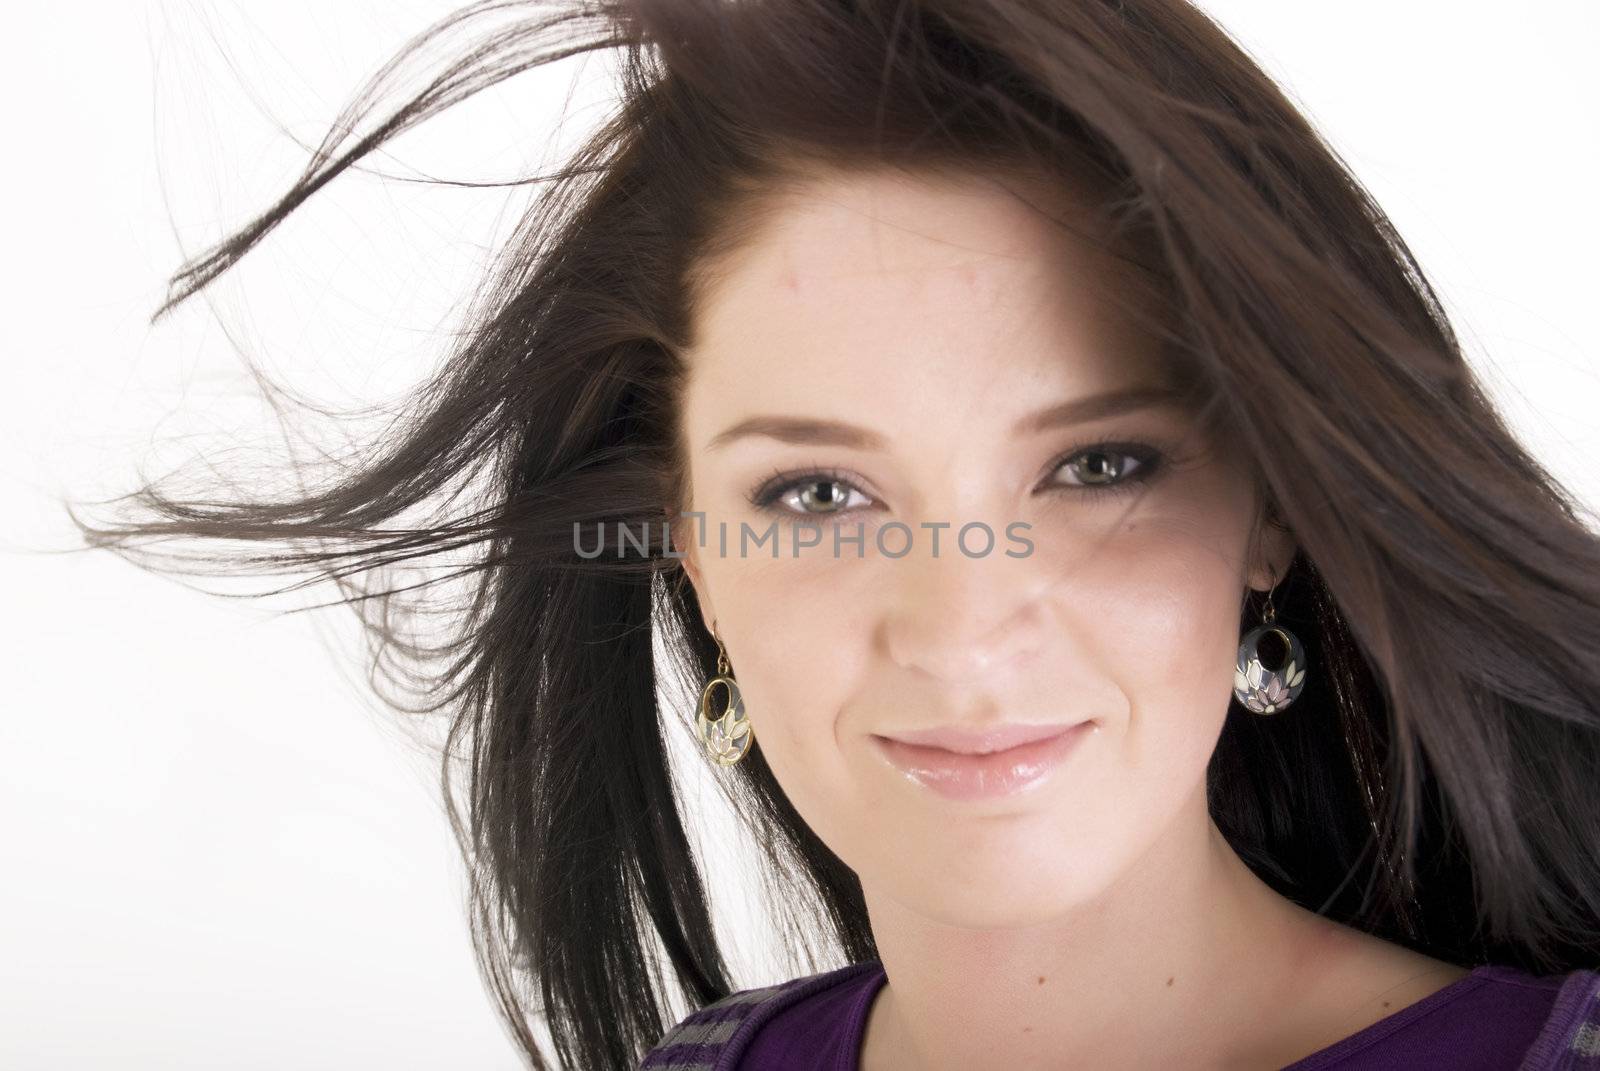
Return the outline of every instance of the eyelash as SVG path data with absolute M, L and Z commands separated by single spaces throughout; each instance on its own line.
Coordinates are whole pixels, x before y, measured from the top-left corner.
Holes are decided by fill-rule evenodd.
M 1076 444 L 1057 456 L 1047 470 L 1051 477 L 1069 462 L 1084 454 L 1103 453 L 1131 458 L 1139 465 L 1133 474 L 1104 485 L 1052 484 L 1049 489 L 1064 490 L 1093 501 L 1105 496 L 1127 494 L 1160 476 L 1170 464 L 1169 454 L 1158 446 L 1138 441 L 1093 440 Z M 748 495 L 751 505 L 759 510 L 778 513 L 788 516 L 819 517 L 830 515 L 828 511 L 809 513 L 776 505 L 777 500 L 792 491 L 820 483 L 838 483 L 853 491 L 861 491 L 843 471 L 829 467 L 798 471 L 776 471 Z M 830 511 L 837 516 L 849 511 Z

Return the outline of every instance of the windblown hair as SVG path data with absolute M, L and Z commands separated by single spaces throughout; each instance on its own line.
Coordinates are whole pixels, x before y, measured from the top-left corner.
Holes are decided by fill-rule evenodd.
M 663 686 L 692 689 L 714 672 L 716 652 L 678 558 L 654 545 L 621 558 L 575 554 L 573 524 L 660 525 L 686 506 L 678 405 L 698 294 L 787 189 L 826 168 L 1029 172 L 1083 197 L 1164 287 L 1171 350 L 1197 388 L 1196 407 L 1250 466 L 1264 522 L 1292 530 L 1299 550 L 1272 598 L 1280 620 L 1302 637 L 1313 676 L 1290 714 L 1260 718 L 1233 704 L 1207 773 L 1211 812 L 1235 849 L 1273 888 L 1307 908 L 1458 965 L 1499 962 L 1542 971 L 1600 967 L 1600 538 L 1573 496 L 1514 438 L 1468 366 L 1432 287 L 1373 199 L 1261 69 L 1214 23 L 1183 0 L 496 0 L 467 7 L 417 36 L 355 99 L 279 202 L 176 274 L 156 319 L 224 273 L 321 187 L 398 134 L 485 88 L 539 65 L 585 52 L 616 51 L 624 92 L 613 116 L 546 183 L 469 310 L 467 329 L 372 451 L 292 496 L 174 495 L 150 480 L 95 522 L 72 510 L 86 541 L 150 567 L 149 541 L 225 539 L 238 553 L 173 555 L 166 569 L 267 569 L 335 582 L 395 670 L 421 686 L 418 708 L 449 717 L 441 785 L 471 879 L 473 939 L 486 981 L 532 1067 L 631 1068 L 679 1015 L 743 987 L 730 977 L 669 764 L 668 733 L 687 733 L 691 714 L 659 703 Z M 813 961 L 876 957 L 858 877 L 802 822 L 757 745 L 720 782 L 767 861 L 777 911 Z M 430 590 L 352 581 L 402 562 L 467 548 L 469 593 L 448 643 L 431 647 L 406 634 L 402 602 Z M 394 93 L 432 42 L 462 32 L 475 40 L 415 94 Z M 1254 600 L 1241 598 L 1240 632 L 1260 621 Z M 385 527 L 421 509 L 427 522 Z M 806 943 L 809 923 L 833 948 Z

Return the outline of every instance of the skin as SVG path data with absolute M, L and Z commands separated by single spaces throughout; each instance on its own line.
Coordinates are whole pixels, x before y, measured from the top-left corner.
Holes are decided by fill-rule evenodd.
M 950 173 L 818 172 L 718 265 L 699 296 L 681 415 L 691 509 L 706 513 L 706 545 L 681 526 L 677 543 L 706 619 L 724 642 L 763 755 L 804 820 L 860 877 L 888 982 L 869 1011 L 862 1068 L 966 1068 L 1279 1067 L 1395 1012 L 1466 973 L 1301 909 L 1258 880 L 1225 842 L 1208 814 L 1203 778 L 1231 700 L 1241 598 L 1281 577 L 1296 548 L 1284 529 L 1262 526 L 1248 470 L 1221 445 L 1198 440 L 1190 415 L 1172 406 L 1015 435 L 1014 425 L 1039 409 L 1113 389 L 1166 381 L 1160 350 L 1123 301 L 1137 281 L 1093 242 L 1049 221 L 1038 205 L 1075 219 L 1059 190 Z M 882 761 L 872 735 L 961 722 L 1073 723 L 1088 718 L 1096 723 L 1042 790 L 981 802 L 948 801 Z M 1101 441 L 1150 443 L 1169 455 L 1137 495 L 1084 496 L 1097 462 L 1068 448 Z M 880 434 L 877 446 L 752 435 L 715 447 L 717 433 L 757 414 L 841 421 Z M 864 524 L 865 554 L 830 543 L 790 553 L 794 524 Z M 972 558 L 955 550 L 954 532 L 970 520 L 986 522 L 999 538 L 994 552 Z M 799 477 L 766 513 L 749 503 L 750 492 L 779 469 Z M 740 522 L 762 531 L 776 519 L 783 546 L 737 553 Z M 904 557 L 877 552 L 874 533 L 891 520 L 913 529 Z M 1032 553 L 1008 557 L 1007 524 L 1027 521 Z M 925 523 L 948 522 L 935 557 Z M 720 554 L 716 525 L 730 525 L 729 553 Z

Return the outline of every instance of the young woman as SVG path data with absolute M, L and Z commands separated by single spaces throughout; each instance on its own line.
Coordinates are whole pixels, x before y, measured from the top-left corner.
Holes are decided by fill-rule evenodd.
M 615 116 L 559 175 L 483 292 L 459 350 L 373 459 L 293 501 L 180 498 L 146 486 L 128 516 L 81 524 L 90 542 L 133 555 L 141 540 L 175 535 L 263 542 L 240 560 L 344 580 L 357 569 L 470 545 L 481 551 L 460 635 L 444 650 L 405 644 L 397 613 L 370 622 L 423 675 L 469 763 L 464 815 L 444 788 L 473 875 L 479 956 L 532 1067 L 766 1069 L 1584 1067 L 1600 1062 L 1600 538 L 1485 399 L 1422 272 L 1378 208 L 1268 78 L 1208 18 L 1179 0 L 606 0 L 578 6 L 477 4 L 417 40 L 495 20 L 478 47 L 348 145 L 331 136 L 302 180 L 264 215 L 180 272 L 163 312 L 214 280 L 318 188 L 392 136 L 493 82 L 575 52 L 621 49 L 625 94 Z M 821 929 L 831 950 L 784 984 L 742 988 L 728 975 L 668 758 L 667 735 L 691 728 L 770 866 L 775 914 L 799 941 Z M 350 602 L 398 605 L 418 590 L 381 587 Z M 688 681 L 697 710 L 661 700 L 661 686 Z M 428 506 L 450 511 L 423 527 L 388 522 Z

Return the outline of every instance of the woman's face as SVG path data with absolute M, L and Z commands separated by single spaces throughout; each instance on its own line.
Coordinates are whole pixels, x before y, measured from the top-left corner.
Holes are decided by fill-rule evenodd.
M 1196 441 L 1188 413 L 1168 402 L 1066 422 L 1062 407 L 1111 392 L 1166 386 L 1157 345 L 1106 297 L 1132 293 L 1116 261 L 990 181 L 872 174 L 818 176 L 720 265 L 698 308 L 682 406 L 690 509 L 704 513 L 704 539 L 679 543 L 707 620 L 723 639 L 760 749 L 797 810 L 870 890 L 948 924 L 985 927 L 1036 922 L 1092 897 L 1203 799 L 1203 778 L 1230 700 L 1244 588 L 1268 588 L 1293 546 L 1270 542 L 1270 565 L 1246 563 L 1255 504 L 1248 477 Z M 939 727 L 1090 722 L 1048 777 L 1010 795 L 952 799 L 889 761 L 878 736 Z

